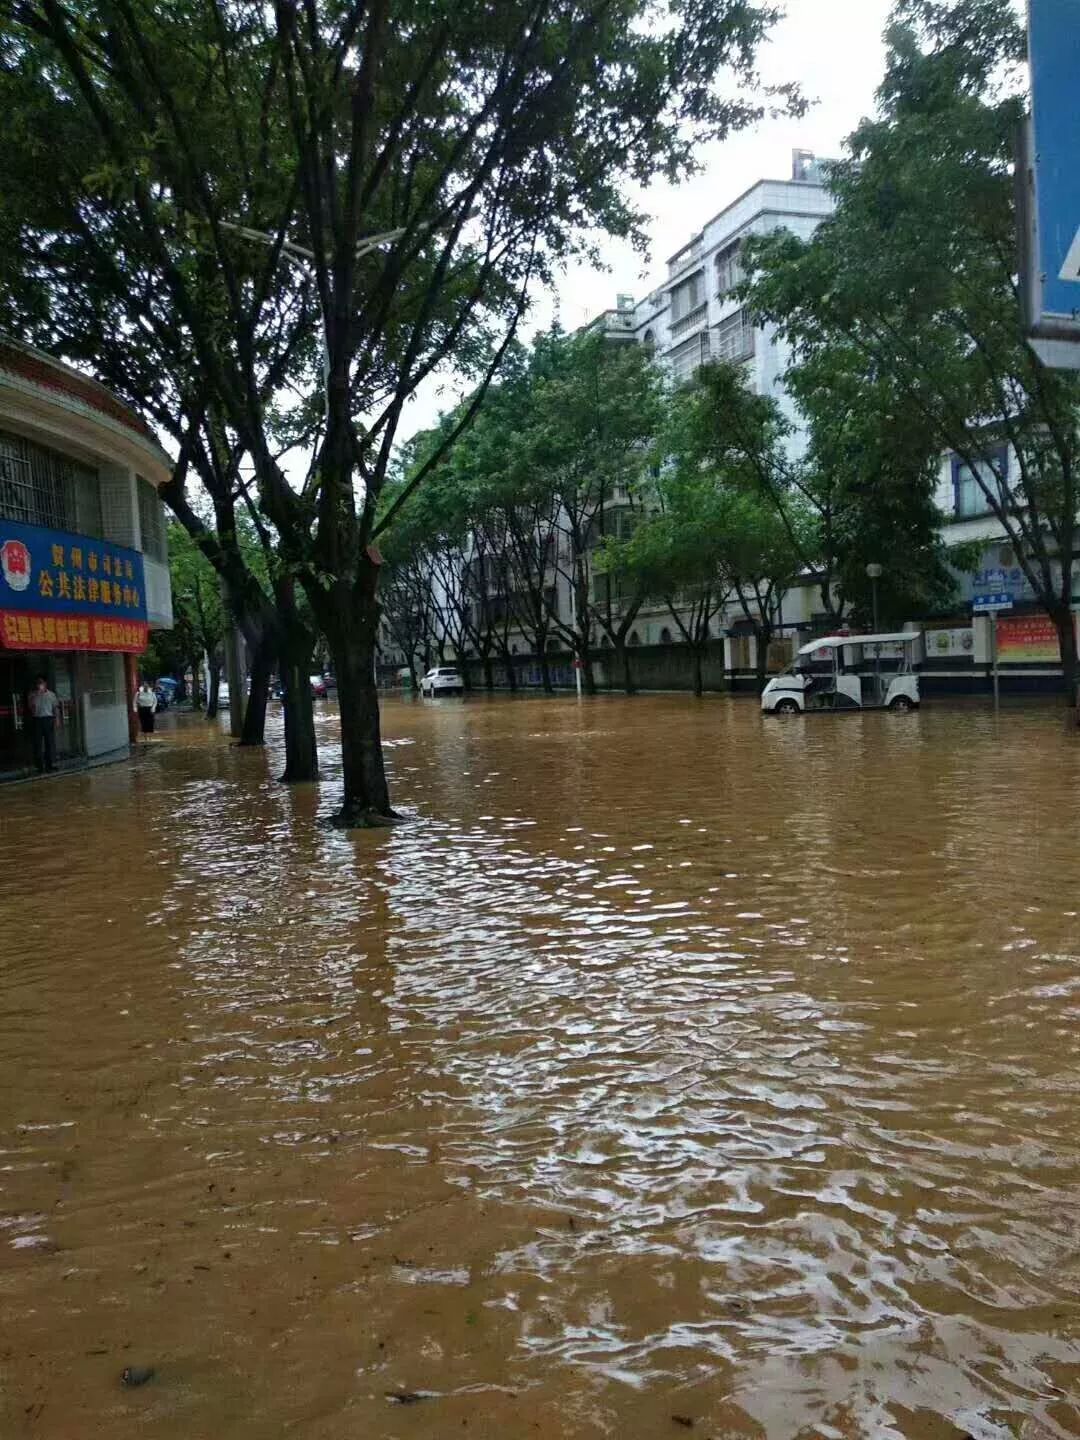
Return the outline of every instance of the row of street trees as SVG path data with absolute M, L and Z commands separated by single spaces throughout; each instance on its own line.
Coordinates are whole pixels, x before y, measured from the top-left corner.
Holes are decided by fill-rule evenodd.
M 888 553 L 893 581 L 885 596 L 887 618 L 923 613 L 947 603 L 953 587 L 932 504 L 939 457 L 929 446 L 902 437 L 875 388 L 843 354 L 802 366 L 789 378 L 810 443 L 793 445 L 793 426 L 775 399 L 754 393 L 738 365 L 708 364 L 687 384 L 673 389 L 648 348 L 611 340 L 598 328 L 568 337 L 554 332 L 539 336 L 530 352 L 514 351 L 470 427 L 446 450 L 441 435 L 457 421 L 451 414 L 438 431 L 416 437 L 399 484 L 435 450 L 441 455 L 422 494 L 401 507 L 387 547 L 386 615 L 392 635 L 406 656 L 479 656 L 489 685 L 495 656 L 514 681 L 513 651 L 520 639 L 537 658 L 549 689 L 548 646 L 571 651 L 591 692 L 596 645 L 611 649 L 627 692 L 634 688 L 628 638 L 645 602 L 663 603 L 692 660 L 698 694 L 707 645 L 722 612 L 741 619 L 756 639 L 760 681 L 782 612 L 782 595 L 796 583 L 813 583 L 823 612 L 834 624 L 868 615 L 865 564 L 872 555 Z
M 178 457 L 168 503 L 227 583 L 236 618 L 268 634 L 289 658 L 311 639 L 295 602 L 298 587 L 329 646 L 339 684 L 344 788 L 339 824 L 380 824 L 392 815 L 383 762 L 374 674 L 380 564 L 375 538 L 397 513 L 383 501 L 404 408 L 419 385 L 445 365 L 477 383 L 477 406 L 537 285 L 553 286 L 560 266 L 604 233 L 641 240 L 640 217 L 626 196 L 655 177 L 691 174 L 702 146 L 763 113 L 753 58 L 777 11 L 753 0 L 516 0 L 418 4 L 405 0 L 278 0 L 256 7 L 219 0 L 5 0 L 0 13 L 0 98 L 7 140 L 0 158 L 0 324 L 89 368 L 150 416 Z M 266 586 L 248 568 L 236 540 L 238 511 L 247 510 L 274 552 Z M 293 774 L 315 773 L 299 688 L 291 684 L 286 720 Z M 192 476 L 211 498 L 212 520 L 187 498 Z M 421 464 L 407 482 L 415 492 L 429 473 Z

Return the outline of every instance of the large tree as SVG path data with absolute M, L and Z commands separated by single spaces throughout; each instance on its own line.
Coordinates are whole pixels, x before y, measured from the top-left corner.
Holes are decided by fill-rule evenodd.
M 273 531 L 257 516 L 245 478 L 246 452 L 222 407 L 215 403 L 182 317 L 176 315 L 136 211 L 114 203 L 126 186 L 110 158 L 110 146 L 80 108 L 43 83 L 41 47 L 30 46 L 17 26 L 0 29 L 0 105 L 14 141 L 0 149 L 0 327 L 89 370 L 143 414 L 176 458 L 173 475 L 162 496 L 224 582 L 230 613 L 243 631 L 252 661 L 252 689 L 245 703 L 241 744 L 262 744 L 268 686 L 279 664 L 285 680 L 286 779 L 311 779 L 317 774 L 307 660 L 313 640 L 285 566 L 276 562 Z M 318 350 L 312 334 L 294 328 L 292 349 L 279 345 L 280 328 L 298 304 L 307 304 L 314 320 L 314 287 L 298 294 L 290 277 L 272 273 L 266 303 L 268 318 L 259 365 L 264 399 L 270 405 L 286 375 L 313 363 Z M 207 255 L 191 255 L 187 279 L 204 325 L 228 327 L 223 277 Z M 311 406 L 297 405 L 288 416 L 269 405 L 267 424 L 281 449 L 303 441 L 312 431 Z M 259 534 L 265 554 L 253 568 L 247 561 L 259 553 L 238 540 L 244 529 Z
M 1015 551 L 1017 561 L 1056 628 L 1068 692 L 1076 693 L 1077 655 L 1072 606 L 1080 477 L 1080 377 L 1043 368 L 1025 341 L 1018 298 L 1013 159 L 1023 108 L 1018 70 L 1025 50 L 1022 28 L 1010 0 L 902 0 L 889 28 L 886 75 L 879 92 L 879 114 L 849 137 L 849 157 L 832 168 L 830 183 L 838 208 L 808 242 L 780 234 L 756 246 L 752 303 L 758 312 L 778 322 L 801 363 L 826 366 L 837 353 L 853 355 L 896 415 L 905 417 L 916 456 L 927 444 L 960 457 Z
M 735 0 L 695 6 L 678 0 L 510 0 L 496 7 L 474 0 L 439 6 L 372 0 L 281 0 L 263 7 L 232 7 L 205 0 L 163 6 L 140 0 L 8 0 L 9 52 L 39 82 L 38 103 L 101 139 L 108 163 L 86 181 L 96 225 L 134 236 L 161 298 L 144 323 L 180 329 L 219 410 L 252 463 L 261 508 L 277 534 L 284 563 L 304 588 L 335 660 L 341 710 L 344 795 L 339 824 L 379 823 L 392 814 L 382 755 L 374 671 L 378 617 L 376 520 L 403 409 L 419 384 L 447 361 L 483 376 L 509 341 L 534 282 L 552 284 L 561 261 L 586 249 L 595 233 L 636 234 L 629 186 L 691 170 L 703 139 L 724 135 L 760 112 L 750 99 L 754 52 L 776 14 L 770 5 Z M 269 424 L 268 382 L 291 379 L 297 333 L 312 334 L 312 295 L 317 303 L 325 360 L 323 423 L 305 483 L 293 485 L 277 457 Z M 216 282 L 212 309 L 200 305 L 200 283 L 208 268 Z M 290 276 L 295 304 L 281 306 L 281 274 Z
M 590 233 L 635 234 L 637 220 L 625 193 L 659 173 L 686 174 L 706 138 L 726 134 L 761 110 L 752 98 L 753 55 L 775 14 L 769 4 L 722 0 L 700 7 L 671 0 L 537 0 L 431 6 L 382 0 L 277 0 L 273 7 L 230 7 L 203 0 L 162 7 L 144 0 L 8 0 L 20 62 L 39 77 L 39 95 L 104 142 L 109 165 L 90 181 L 98 224 L 136 234 L 170 324 L 180 323 L 215 403 L 251 459 L 260 502 L 330 644 L 337 672 L 344 774 L 343 825 L 383 821 L 390 813 L 374 685 L 379 557 L 374 549 L 380 496 L 408 396 L 445 361 L 484 374 L 513 332 L 533 283 L 550 284 L 567 255 L 588 249 Z M 310 325 L 314 293 L 325 351 L 324 420 L 304 485 L 290 485 L 269 434 L 266 379 Z M 221 307 L 199 305 L 199 280 L 209 268 Z M 289 312 L 280 303 L 278 274 L 291 275 L 296 302 Z

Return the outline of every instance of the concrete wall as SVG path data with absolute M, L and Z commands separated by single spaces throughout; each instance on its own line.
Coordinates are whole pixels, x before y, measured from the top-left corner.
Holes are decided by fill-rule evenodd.
M 153 628 L 172 628 L 173 616 L 169 566 L 144 554 L 143 559 L 148 621 Z
M 107 657 L 112 663 L 113 697 L 105 703 L 95 699 L 89 688 L 89 657 L 79 656 L 80 715 L 87 759 L 91 759 L 127 748 L 129 743 L 129 726 L 126 700 L 126 685 L 123 655 L 114 654 Z M 106 657 L 95 657 L 95 663 L 100 663 Z
M 991 695 L 989 623 L 980 617 L 975 623 L 973 653 L 969 656 L 953 656 L 921 662 L 917 667 L 924 696 L 959 694 Z M 693 659 L 684 644 L 629 646 L 633 683 L 642 691 L 690 692 L 693 688 Z M 703 662 L 703 684 L 706 692 L 755 693 L 757 684 L 754 666 L 755 643 L 751 637 L 744 642 L 723 640 L 710 641 Z M 1062 689 L 1061 669 L 1045 664 L 1019 664 L 1000 667 L 1001 694 L 1057 693 Z M 594 652 L 594 675 L 598 690 L 618 692 L 623 688 L 623 673 L 612 650 Z M 575 682 L 570 656 L 563 652 L 549 654 L 549 665 L 555 689 L 572 689 Z M 537 688 L 540 683 L 539 665 L 534 656 L 514 656 L 519 689 Z M 465 666 L 474 690 L 484 689 L 484 669 L 479 661 L 472 657 Z M 506 689 L 505 663 L 496 659 L 492 664 L 496 688 Z M 789 657 L 777 646 L 771 658 L 770 671 L 775 673 Z M 390 670 L 380 677 L 387 686 L 396 684 L 396 676 Z
M 631 672 L 635 685 L 644 690 L 690 691 L 693 687 L 693 664 L 691 655 L 684 645 L 640 645 L 627 648 L 631 658 Z M 620 690 L 623 686 L 623 673 L 614 650 L 594 651 L 593 662 L 594 677 L 599 690 Z M 724 641 L 711 641 L 703 660 L 703 681 L 706 690 L 717 691 L 728 687 L 724 665 Z M 553 682 L 559 688 L 569 688 L 575 684 L 570 656 L 565 653 L 554 653 L 548 656 Z M 530 656 L 513 657 L 520 688 L 540 685 L 538 660 Z M 479 689 L 484 685 L 484 668 L 477 659 L 470 659 L 466 666 L 473 686 Z M 494 667 L 496 686 L 506 686 L 506 663 L 496 660 Z

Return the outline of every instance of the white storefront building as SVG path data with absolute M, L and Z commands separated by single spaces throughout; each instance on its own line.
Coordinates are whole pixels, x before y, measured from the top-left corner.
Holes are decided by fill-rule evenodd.
M 131 704 L 138 662 L 151 630 L 172 626 L 172 607 L 164 515 L 158 491 L 171 475 L 171 463 L 139 416 L 103 386 L 42 353 L 0 335 L 0 779 L 29 773 L 33 763 L 28 695 L 36 676 L 43 675 L 61 703 L 55 739 L 60 768 L 127 755 L 131 730 Z

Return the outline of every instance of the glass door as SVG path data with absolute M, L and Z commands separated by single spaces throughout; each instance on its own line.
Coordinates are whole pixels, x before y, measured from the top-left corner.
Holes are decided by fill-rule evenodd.
M 11 652 L 0 653 L 0 773 L 22 770 L 33 764 L 31 735 L 27 719 L 26 702 L 31 683 L 30 668 L 24 656 Z

